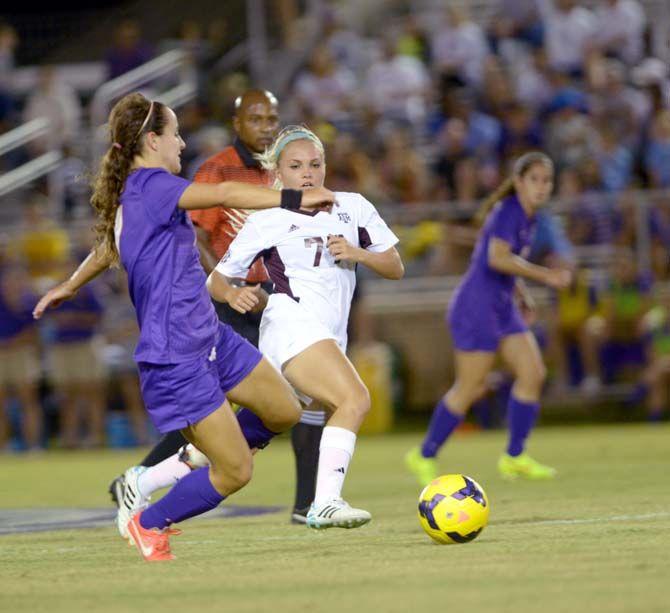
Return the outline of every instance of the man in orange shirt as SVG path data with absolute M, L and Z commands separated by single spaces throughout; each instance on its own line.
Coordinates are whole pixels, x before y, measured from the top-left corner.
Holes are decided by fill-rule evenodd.
M 254 154 L 263 152 L 272 142 L 279 128 L 279 120 L 276 97 L 269 92 L 261 90 L 250 90 L 236 99 L 233 126 L 236 136 L 234 143 L 205 161 L 193 177 L 196 182 L 217 183 L 224 181 L 238 181 L 267 186 L 271 181 L 266 170 L 262 169 Z M 191 211 L 190 216 L 195 225 L 202 265 L 208 275 L 226 252 L 230 244 L 244 224 L 249 211 L 221 207 Z M 260 320 L 265 301 L 263 300 L 256 311 L 244 316 L 225 304 L 215 303 L 220 320 L 230 325 L 239 333 L 257 346 Z M 244 283 L 250 285 L 261 285 L 261 294 L 267 298 L 267 292 L 272 290 L 264 264 L 259 259 L 251 268 Z
M 233 125 L 236 136 L 233 144 L 206 160 L 194 176 L 195 182 L 218 183 L 224 181 L 241 181 L 253 184 L 266 185 L 272 180 L 253 155 L 263 152 L 272 142 L 279 128 L 278 101 L 270 91 L 253 89 L 236 98 Z M 208 275 L 226 252 L 230 244 L 244 224 L 249 212 L 242 210 L 220 207 L 191 211 L 190 216 L 195 226 L 202 265 Z M 313 499 L 323 423 L 307 412 L 304 423 L 297 424 L 292 431 L 292 442 L 296 460 L 297 487 L 292 516 L 292 523 L 305 523 L 305 516 Z M 255 311 L 242 315 L 226 304 L 215 303 L 218 317 L 257 347 L 261 314 L 272 286 L 263 263 L 259 259 L 251 268 L 243 283 L 257 286 L 262 299 Z M 142 467 L 154 466 L 178 452 L 187 442 L 179 431 L 166 434 L 141 462 Z M 137 499 L 137 492 L 132 491 L 134 485 L 125 480 L 125 475 L 116 478 L 109 487 L 110 494 L 118 506 L 125 498 Z

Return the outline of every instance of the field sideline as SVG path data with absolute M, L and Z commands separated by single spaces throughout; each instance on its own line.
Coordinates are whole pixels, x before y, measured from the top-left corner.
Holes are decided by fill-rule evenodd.
M 505 483 L 495 473 L 495 462 L 505 440 L 504 431 L 458 435 L 441 458 L 443 472 L 464 472 L 482 483 L 491 501 L 491 524 L 474 543 L 457 546 L 437 546 L 423 534 L 416 518 L 416 499 L 420 489 L 403 469 L 402 454 L 419 440 L 419 433 L 361 438 L 345 489 L 346 499 L 373 512 L 373 523 L 359 530 L 315 532 L 288 524 L 288 511 L 264 516 L 185 522 L 183 535 L 172 540 L 177 562 L 149 565 L 121 541 L 113 527 L 0 536 L 0 610 L 5 611 L 202 611 L 252 612 L 267 611 L 363 611 L 388 612 L 424 611 L 555 612 L 659 612 L 668 610 L 667 565 L 670 542 L 670 490 L 667 479 L 670 426 L 633 425 L 541 428 L 535 433 L 530 451 L 559 470 L 559 479 L 546 483 Z M 110 477 L 140 456 L 139 452 L 52 453 L 35 457 L 3 456 L 0 461 L 0 508 L 62 507 L 104 507 L 109 504 L 105 490 Z M 236 505 L 289 505 L 293 484 L 293 466 L 288 442 L 284 437 L 256 456 L 256 473 L 251 485 L 230 501 Z

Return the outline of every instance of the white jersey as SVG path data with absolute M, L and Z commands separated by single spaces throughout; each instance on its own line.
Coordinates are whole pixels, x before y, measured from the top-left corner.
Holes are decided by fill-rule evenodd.
M 373 205 L 359 194 L 336 192 L 336 202 L 331 211 L 298 211 L 276 208 L 255 212 L 250 216 L 215 269 L 228 278 L 245 278 L 248 269 L 257 258 L 262 258 L 274 286 L 274 293 L 270 298 L 262 319 L 289 317 L 290 310 L 279 306 L 287 304 L 287 297 L 300 306 L 300 311 L 317 319 L 333 337 L 346 340 L 346 331 L 351 302 L 356 282 L 354 265 L 336 262 L 327 249 L 328 236 L 341 234 L 350 244 L 376 252 L 383 252 L 394 246 L 399 240 L 381 218 Z

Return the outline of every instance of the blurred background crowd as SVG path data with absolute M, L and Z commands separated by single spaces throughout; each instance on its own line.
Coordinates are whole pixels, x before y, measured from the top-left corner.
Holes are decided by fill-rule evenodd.
M 168 3 L 160 28 L 146 2 L 102 4 L 99 9 L 36 16 L 22 13 L 0 17 L 0 448 L 40 449 L 49 441 L 67 447 L 146 443 L 153 436 L 145 420 L 132 358 L 136 327 L 122 272 L 109 273 L 36 326 L 29 315 L 37 295 L 72 269 L 92 243 L 88 180 L 103 141 L 100 128 L 113 101 L 134 88 L 156 97 L 166 92 L 178 113 L 186 146 L 183 175 L 191 178 L 204 160 L 232 142 L 233 99 L 251 86 L 271 88 L 279 98 L 282 123 L 304 123 L 316 131 L 327 146 L 328 188 L 362 193 L 377 206 L 399 235 L 409 277 L 391 292 L 373 279 L 363 279 L 363 297 L 353 317 L 353 350 L 379 404 L 395 404 L 406 410 L 428 409 L 449 383 L 448 342 L 441 320 L 451 287 L 465 269 L 477 233 L 470 221 L 478 202 L 504 179 L 515 156 L 530 149 L 544 149 L 556 163 L 555 195 L 550 211 L 540 216 L 532 256 L 538 260 L 575 269 L 574 287 L 556 294 L 535 287 L 538 306 L 536 329 L 551 368 L 549 391 L 560 408 L 574 402 L 581 410 L 615 400 L 631 414 L 657 420 L 667 413 L 670 366 L 670 258 L 670 5 L 657 0 L 598 0 L 346 1 L 255 1 L 227 3 L 218 13 Z M 497 395 L 504 394 L 505 373 L 499 373 L 478 416 L 483 426 L 496 424 Z

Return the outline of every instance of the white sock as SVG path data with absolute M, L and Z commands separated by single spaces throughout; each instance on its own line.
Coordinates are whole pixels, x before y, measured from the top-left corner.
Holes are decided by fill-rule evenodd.
M 191 468 L 184 462 L 180 461 L 180 454 L 178 453 L 151 467 L 150 467 L 139 476 L 138 481 L 138 487 L 142 496 L 148 498 L 153 492 L 173 485 L 182 478 L 191 472 Z
M 340 427 L 326 426 L 323 430 L 320 446 L 320 452 L 314 505 L 318 506 L 330 500 L 341 497 L 341 492 L 351 458 L 354 451 L 356 440 L 356 433 Z

